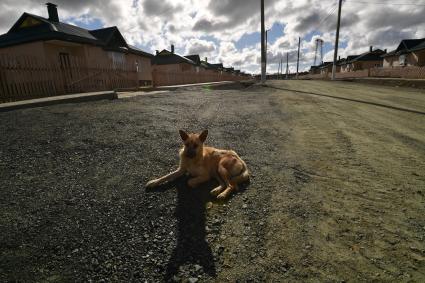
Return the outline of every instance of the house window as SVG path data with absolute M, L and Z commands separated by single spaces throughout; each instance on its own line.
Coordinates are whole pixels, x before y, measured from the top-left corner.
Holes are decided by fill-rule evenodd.
M 402 55 L 400 55 L 399 58 L 399 65 L 403 66 L 406 65 L 406 55 L 404 54 Z
M 121 65 L 124 64 L 125 60 L 124 53 L 116 52 L 108 52 L 108 55 L 111 60 L 114 68 L 121 64 Z

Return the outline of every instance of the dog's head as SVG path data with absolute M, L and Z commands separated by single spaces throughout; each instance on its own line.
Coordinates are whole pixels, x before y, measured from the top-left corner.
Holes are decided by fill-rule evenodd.
M 189 134 L 182 130 L 179 130 L 179 133 L 183 141 L 184 149 L 183 148 L 183 153 L 186 157 L 190 158 L 194 158 L 197 156 L 201 155 L 203 152 L 203 143 L 204 143 L 206 139 L 208 134 L 208 130 L 205 130 L 198 134 L 199 133 L 191 133 Z

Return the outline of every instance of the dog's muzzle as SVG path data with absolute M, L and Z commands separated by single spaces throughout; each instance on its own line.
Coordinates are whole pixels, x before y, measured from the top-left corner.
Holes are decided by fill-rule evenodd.
M 190 158 L 194 158 L 196 155 L 196 150 L 186 150 L 185 154 L 186 156 L 186 157 Z

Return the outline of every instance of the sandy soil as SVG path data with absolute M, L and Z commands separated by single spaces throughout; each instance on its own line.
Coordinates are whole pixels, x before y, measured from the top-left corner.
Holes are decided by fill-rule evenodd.
M 214 88 L 198 87 L 108 101 L 60 105 L 0 113 L 0 265 L 0 281 L 27 281 L 62 282 L 66 281 L 203 282 L 352 282 L 365 281 L 422 282 L 425 278 L 425 92 L 413 89 L 372 86 L 344 82 L 289 81 L 268 83 L 268 87 L 253 86 L 243 89 L 224 86 Z M 154 191 L 144 190 L 145 182 L 176 167 L 179 143 L 178 128 L 196 131 L 209 128 L 208 145 L 236 150 L 247 163 L 253 174 L 251 183 L 225 203 L 216 203 L 207 193 L 215 184 L 209 183 L 197 189 L 190 190 L 183 179 Z

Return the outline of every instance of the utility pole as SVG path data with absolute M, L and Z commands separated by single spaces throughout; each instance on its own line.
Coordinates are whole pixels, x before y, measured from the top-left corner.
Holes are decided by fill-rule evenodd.
M 265 64 L 266 62 L 265 71 L 267 77 L 267 58 L 268 42 L 268 30 L 266 30 L 265 33 Z
M 266 72 L 265 47 L 265 33 L 264 14 L 264 0 L 261 0 L 261 82 L 264 86 L 266 79 Z
M 296 79 L 298 79 L 299 65 L 300 49 L 300 36 L 299 38 L 298 47 L 297 60 L 296 75 Z
M 288 79 L 289 71 L 289 52 L 287 52 L 287 56 L 286 69 L 286 79 Z
M 338 50 L 339 38 L 340 23 L 341 15 L 342 0 L 339 0 L 338 14 L 337 25 L 336 35 L 334 53 L 333 63 L 332 72 L 332 80 L 335 80 L 336 70 L 336 66 Z

